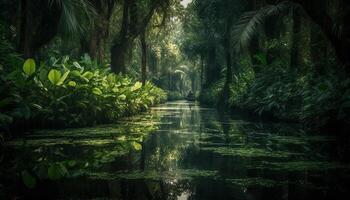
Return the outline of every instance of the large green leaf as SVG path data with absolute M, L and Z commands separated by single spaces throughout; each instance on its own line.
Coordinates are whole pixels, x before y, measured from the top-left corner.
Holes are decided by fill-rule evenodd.
M 86 72 L 81 76 L 89 80 L 95 75 L 91 72 L 89 71 Z
M 23 67 L 23 69 L 24 73 L 28 75 L 29 76 L 30 76 L 35 73 L 36 69 L 36 65 L 34 60 L 32 59 L 27 59 L 24 64 Z
M 124 101 L 126 99 L 126 95 L 122 94 L 123 95 L 119 95 L 118 98 L 119 99 Z
M 48 77 L 49 81 L 54 85 L 58 85 L 60 82 L 62 75 L 61 77 L 61 72 L 57 70 L 53 69 L 49 72 Z
M 132 144 L 132 148 L 133 146 L 134 150 L 138 151 L 142 150 L 142 145 L 140 143 L 133 141 Z
M 92 92 L 97 95 L 102 95 L 103 94 L 101 90 L 100 89 L 95 87 L 95 88 L 92 89 Z
M 71 71 L 66 71 L 60 79 L 57 85 L 62 85 L 67 78 L 70 72 Z
M 73 65 L 77 68 L 82 72 L 84 69 L 78 62 L 73 62 Z
M 80 77 L 81 75 L 81 73 L 79 71 L 75 70 L 74 69 L 71 73 L 73 76 Z
M 55 164 L 51 165 L 48 169 L 48 175 L 49 179 L 54 180 L 58 180 L 62 178 L 68 173 L 66 168 L 61 164 Z
M 69 81 L 68 84 L 69 86 L 74 87 L 77 85 L 75 81 Z
M 115 94 L 116 93 L 119 91 L 118 87 L 115 86 L 112 90 Z
M 107 77 L 107 81 L 110 83 L 115 83 L 116 81 L 116 76 L 113 74 L 109 74 Z
M 142 83 L 141 82 L 137 82 L 133 85 L 135 86 L 132 86 L 130 90 L 132 91 L 132 92 L 137 90 L 141 88 L 142 87 Z
M 25 171 L 22 171 L 21 176 L 22 174 L 22 180 L 26 187 L 30 188 L 34 188 L 36 185 L 36 178 L 31 175 L 27 170 L 23 170 Z

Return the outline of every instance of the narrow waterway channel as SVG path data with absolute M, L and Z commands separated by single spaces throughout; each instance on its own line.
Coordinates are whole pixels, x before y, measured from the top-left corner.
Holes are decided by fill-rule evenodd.
M 3 184 L 3 192 L 25 199 L 191 199 L 257 199 L 340 199 L 340 195 L 349 195 L 349 166 L 337 161 L 337 151 L 335 138 L 305 132 L 295 125 L 275 123 L 260 123 L 220 114 L 214 109 L 201 107 L 195 103 L 184 101 L 175 101 L 152 108 L 149 112 L 133 117 L 127 118 L 115 125 L 107 125 L 91 128 L 50 131 L 46 130 L 38 131 L 22 139 L 11 142 L 10 146 L 16 149 L 16 170 L 23 172 L 14 180 Z

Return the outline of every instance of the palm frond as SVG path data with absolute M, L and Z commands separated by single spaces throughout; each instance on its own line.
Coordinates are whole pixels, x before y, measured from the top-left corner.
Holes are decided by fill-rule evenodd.
M 52 6 L 54 4 L 58 6 L 61 10 L 61 15 L 59 27 L 60 31 L 63 36 L 69 36 L 76 35 L 81 32 L 82 32 L 83 28 L 82 24 L 88 22 L 88 23 L 92 23 L 93 19 L 96 14 L 96 12 L 93 6 L 89 0 L 50 0 L 48 5 Z
M 181 74 L 185 75 L 186 73 L 184 71 L 180 70 L 176 70 L 175 69 L 174 74 Z
M 234 45 L 237 51 L 241 49 L 246 48 L 250 43 L 252 39 L 257 33 L 259 28 L 263 27 L 262 26 L 268 18 L 274 16 L 278 16 L 284 14 L 286 10 L 288 10 L 294 7 L 294 4 L 288 1 L 284 1 L 276 5 L 269 5 L 262 8 L 260 10 L 247 12 L 241 16 L 237 23 L 234 27 L 232 33 L 233 37 Z
M 185 65 L 180 65 L 182 66 L 178 67 L 184 71 L 189 71 L 189 67 Z

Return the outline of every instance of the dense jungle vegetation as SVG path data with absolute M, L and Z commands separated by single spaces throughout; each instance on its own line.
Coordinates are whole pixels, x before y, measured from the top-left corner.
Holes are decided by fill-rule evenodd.
M 64 132 L 72 128 L 93 127 L 97 125 L 122 123 L 129 117 L 135 117 L 155 106 L 168 101 L 187 100 L 191 102 L 195 100 L 202 106 L 217 108 L 221 116 L 232 115 L 256 121 L 286 123 L 300 126 L 303 131 L 310 131 L 333 136 L 342 141 L 342 160 L 350 161 L 345 155 L 349 150 L 350 139 L 347 132 L 350 128 L 350 2 L 343 0 L 130 0 L 0 0 L 0 157 L 1 169 L 13 170 L 27 188 L 34 188 L 39 180 L 59 180 L 68 174 L 68 168 L 87 166 L 85 162 L 77 163 L 77 159 L 53 161 L 35 156 L 36 160 L 46 161 L 29 169 L 18 166 L 13 149 L 14 140 L 30 137 L 38 137 L 36 131 L 60 129 L 62 134 L 54 132 L 49 137 L 69 138 Z M 115 140 L 124 144 L 116 149 L 101 151 L 98 163 L 115 162 L 115 157 L 124 156 L 131 151 L 141 151 L 144 147 L 147 136 L 159 127 L 154 126 L 161 122 L 152 118 L 129 128 L 129 121 L 115 129 L 118 133 L 124 131 L 123 135 L 111 134 Z M 144 169 L 146 155 L 142 154 L 140 158 Z M 209 147 L 216 153 L 224 153 L 219 148 Z M 5 191 L 4 183 L 0 183 L 0 194 Z M 81 144 L 74 135 L 69 140 Z M 222 124 L 224 132 L 231 129 Z M 95 163 L 94 170 L 102 166 Z M 45 174 L 40 174 L 43 165 Z M 90 142 L 95 145 L 105 144 Z M 5 176 L 5 170 L 0 176 Z M 252 153 L 259 154 L 259 150 Z
M 184 52 L 196 61 L 201 71 L 202 88 L 200 97 L 201 101 L 210 104 L 223 105 L 234 110 L 248 111 L 253 114 L 285 120 L 301 122 L 311 128 L 339 127 L 339 125 L 349 125 L 349 86 L 347 46 L 348 29 L 346 20 L 348 16 L 349 5 L 342 1 L 247 1 L 239 3 L 235 1 L 194 1 L 187 10 L 193 10 L 187 13 L 188 20 L 183 24 L 187 36 L 183 44 Z

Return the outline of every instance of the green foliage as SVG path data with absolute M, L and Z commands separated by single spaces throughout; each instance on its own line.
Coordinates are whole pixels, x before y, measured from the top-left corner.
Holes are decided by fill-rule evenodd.
M 132 144 L 134 150 L 138 151 L 142 150 L 142 145 L 137 142 L 133 141 Z
M 233 30 L 233 34 L 234 42 L 236 49 L 242 50 L 248 46 L 252 39 L 257 33 L 264 23 L 272 16 L 277 17 L 282 16 L 288 14 L 290 9 L 296 7 L 291 2 L 287 1 L 283 1 L 275 5 L 268 5 L 263 7 L 256 11 L 250 11 L 243 14 L 238 21 L 235 26 Z
M 60 59 L 53 58 L 37 67 L 32 59 L 27 60 L 23 67 L 23 72 L 19 70 L 15 70 L 3 76 L 4 81 L 11 85 L 11 92 L 1 96 L 0 106 L 9 112 L 1 113 L 1 126 L 5 127 L 14 121 L 15 123 L 24 120 L 35 121 L 37 125 L 56 127 L 83 126 L 111 122 L 123 116 L 132 114 L 146 109 L 150 106 L 165 100 L 166 96 L 165 92 L 148 82 L 144 86 L 139 82 L 134 82 L 129 78 L 118 75 L 111 74 L 105 70 L 93 69 L 92 65 L 75 62 L 71 62 L 67 56 Z
M 167 91 L 168 96 L 168 100 L 171 101 L 180 100 L 184 99 L 183 95 L 179 92 L 177 91 Z
M 68 172 L 64 165 L 63 165 L 60 163 L 54 163 L 56 164 L 52 164 L 48 169 L 48 178 L 52 180 L 58 180 L 65 176 Z
M 0 111 L 1 109 L 0 116 L 0 157 L 3 152 L 2 148 L 4 145 L 4 134 L 9 132 L 8 128 L 13 122 L 14 118 L 13 114 L 15 113 L 14 104 L 22 99 L 17 95 L 13 82 L 9 81 L 9 77 L 14 74 L 9 74 L 14 71 L 15 68 L 23 65 L 23 61 L 18 54 L 14 53 L 14 49 L 10 43 L 5 38 L 3 30 L 3 26 L 0 22 Z M 26 66 L 26 70 L 28 69 L 29 75 L 33 70 L 33 66 Z M 23 106 L 16 109 L 23 109 Z M 27 77 L 29 76 L 25 75 Z
M 22 180 L 26 187 L 30 188 L 34 188 L 36 185 L 36 178 L 31 175 L 27 170 L 23 170 L 25 171 L 22 171 L 21 176 L 22 176 Z
M 63 84 L 62 83 L 61 80 L 60 82 L 62 76 L 60 71 L 53 69 L 49 72 L 48 77 L 49 81 L 54 85 L 60 85 L 59 83 Z
M 270 65 L 266 65 L 256 74 L 248 71 L 238 74 L 235 81 L 230 88 L 230 97 L 229 102 L 231 107 L 238 108 L 242 110 L 249 110 L 258 114 L 272 117 L 280 119 L 303 122 L 313 126 L 310 127 L 321 127 L 326 125 L 332 120 L 344 121 L 348 118 L 349 104 L 349 92 L 343 92 L 349 87 L 349 83 L 348 79 L 339 79 L 339 75 L 332 71 L 324 75 L 315 74 L 312 70 L 305 74 L 307 75 L 302 75 L 291 69 L 287 68 L 277 62 Z
M 242 97 L 247 91 L 247 90 L 252 82 L 254 81 L 255 75 L 254 71 L 250 68 L 248 67 L 243 69 L 245 70 L 241 72 L 236 75 L 234 75 L 233 83 L 230 86 L 229 96 L 229 100 L 228 101 L 230 105 L 235 105 L 240 103 Z
M 219 97 L 220 94 L 224 85 L 224 81 L 223 79 L 219 81 L 212 84 L 208 87 L 204 87 L 204 88 L 201 92 L 199 97 L 201 102 L 207 105 L 212 105 L 210 106 L 217 105 Z
M 35 73 L 36 67 L 35 61 L 33 59 L 30 59 L 26 60 L 23 66 L 23 70 L 25 73 L 26 74 L 29 76 L 30 76 Z

